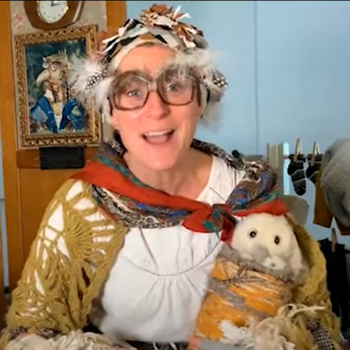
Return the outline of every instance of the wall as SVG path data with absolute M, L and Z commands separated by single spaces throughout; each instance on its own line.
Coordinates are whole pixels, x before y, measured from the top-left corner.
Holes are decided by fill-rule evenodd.
M 293 153 L 297 137 L 301 137 L 304 153 L 311 153 L 314 140 L 319 142 L 322 151 L 337 138 L 349 134 L 350 101 L 349 97 L 350 87 L 350 2 L 346 1 L 211 1 L 205 2 L 187 1 L 165 1 L 175 7 L 181 4 L 183 12 L 189 12 L 191 16 L 190 22 L 203 30 L 214 51 L 218 53 L 217 62 L 229 79 L 230 85 L 224 102 L 222 124 L 215 130 L 199 129 L 198 137 L 216 142 L 229 151 L 236 148 L 245 153 L 265 153 L 267 143 L 288 142 Z M 329 231 L 312 224 L 314 192 L 313 183 L 307 181 L 308 189 L 305 198 L 311 205 L 307 227 L 317 238 L 329 237 Z M 138 16 L 141 9 L 151 5 L 154 1 L 127 1 L 128 16 Z M 343 238 L 339 240 L 350 244 L 350 239 Z
M 301 136 L 304 152 L 311 153 L 313 141 L 318 141 L 323 152 L 336 138 L 349 135 L 350 129 L 349 119 L 350 113 L 349 93 L 350 89 L 350 29 L 348 20 L 350 15 L 350 2 L 335 1 L 297 2 L 292 1 L 280 2 L 265 1 L 257 3 L 257 62 L 258 122 L 257 127 L 259 131 L 258 146 L 261 150 L 268 141 L 276 142 L 285 141 L 290 142 L 293 153 L 296 138 Z M 312 215 L 309 216 L 308 228 L 317 237 L 329 237 L 329 230 L 322 229 L 312 224 Z M 312 204 L 314 199 L 314 186 L 307 180 L 307 192 L 304 197 Z M 350 238 L 343 238 L 339 240 L 350 245 Z M 273 125 L 276 132 L 271 131 Z
M 105 1 L 86 1 L 81 18 L 74 26 L 83 26 L 89 24 L 97 24 L 100 30 L 104 30 L 106 27 L 106 10 Z M 16 35 L 37 32 L 38 30 L 32 27 L 26 17 L 23 2 L 15 1 L 10 1 L 11 12 L 12 32 L 13 37 Z M 2 162 L 0 162 L 0 219 L 2 236 L 2 243 L 3 247 L 7 246 L 5 231 L 5 210 L 4 205 L 3 182 Z M 5 285 L 8 285 L 7 270 L 7 253 L 4 248 L 3 256 L 5 272 Z M 1 145 L 1 138 L 0 141 L 0 159 L 2 158 Z

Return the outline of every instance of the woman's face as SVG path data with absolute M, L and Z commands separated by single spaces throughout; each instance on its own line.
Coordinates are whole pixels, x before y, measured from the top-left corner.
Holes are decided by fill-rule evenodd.
M 195 88 L 193 99 L 189 103 L 181 105 L 171 105 L 164 102 L 157 91 L 151 90 L 145 103 L 142 107 L 131 110 L 120 110 L 117 105 L 128 106 L 135 105 L 144 98 L 146 88 L 139 87 L 148 85 L 142 83 L 142 77 L 145 77 L 145 81 L 157 78 L 165 65 L 175 57 L 175 52 L 171 49 L 162 45 L 154 45 L 152 46 L 142 46 L 132 49 L 122 60 L 118 69 L 118 76 L 126 76 L 123 87 L 118 90 L 119 98 L 115 96 L 116 107 L 113 108 L 111 121 L 114 128 L 118 130 L 121 136 L 123 143 L 127 150 L 127 157 L 129 164 L 150 170 L 163 171 L 172 169 L 185 157 L 195 134 L 197 123 L 202 113 L 202 109 L 198 101 L 198 94 Z M 161 85 L 165 87 L 163 96 L 168 96 L 173 101 L 181 100 L 178 86 L 172 77 L 165 77 Z M 136 72 L 134 78 L 132 72 Z M 141 79 L 137 80 L 139 75 Z

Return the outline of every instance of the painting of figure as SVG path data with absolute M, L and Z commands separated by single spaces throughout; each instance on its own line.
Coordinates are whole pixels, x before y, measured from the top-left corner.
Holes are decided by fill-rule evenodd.
M 16 73 L 19 78 L 17 93 L 20 134 L 20 148 L 43 146 L 80 144 L 94 144 L 100 142 L 100 126 L 99 117 L 92 111 L 85 110 L 71 94 L 67 81 L 67 76 L 70 66 L 76 59 L 89 54 L 96 49 L 96 26 L 87 26 L 48 32 L 20 35 L 15 37 L 16 59 Z

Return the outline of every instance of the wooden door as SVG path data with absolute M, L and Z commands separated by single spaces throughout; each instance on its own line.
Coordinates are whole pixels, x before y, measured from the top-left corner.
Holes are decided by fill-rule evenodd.
M 39 224 L 46 207 L 59 186 L 75 172 L 74 170 L 41 170 L 39 166 L 39 150 L 18 150 L 17 139 L 16 112 L 16 100 L 13 73 L 14 69 L 13 65 L 10 2 L 1 0 L 0 7 L 1 18 L 0 25 L 0 45 L 1 49 L 0 62 L 0 115 L 3 163 L 7 243 L 10 291 L 15 287 L 28 254 L 32 242 L 37 232 Z M 119 27 L 125 21 L 126 15 L 125 1 L 106 1 L 107 17 L 107 28 Z M 86 155 L 88 161 L 92 157 L 96 149 L 88 148 Z
M 6 313 L 8 301 L 8 297 L 7 299 L 5 293 L 4 278 L 4 265 L 3 265 L 2 242 L 1 237 L 2 239 L 1 220 L 1 216 L 0 218 L 0 331 L 5 325 L 5 317 L 4 317 Z

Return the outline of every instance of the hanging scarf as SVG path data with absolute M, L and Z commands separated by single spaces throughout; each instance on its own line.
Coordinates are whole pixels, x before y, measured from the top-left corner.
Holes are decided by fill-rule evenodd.
M 276 188 L 277 176 L 270 166 L 264 162 L 246 162 L 242 159 L 231 156 L 217 146 L 197 140 L 193 141 L 191 146 L 210 155 L 221 158 L 230 166 L 239 171 L 244 171 L 245 175 L 228 197 L 226 203 L 211 205 L 179 196 L 174 196 L 155 189 L 145 184 L 136 178 L 128 168 L 123 160 L 123 156 L 126 151 L 118 135 L 115 135 L 115 139 L 107 143 L 102 143 L 92 162 L 72 177 L 89 183 L 92 196 L 106 214 L 130 227 L 151 228 L 161 228 L 182 225 L 191 231 L 206 233 L 223 231 L 221 238 L 225 241 L 231 239 L 237 217 L 255 213 L 267 212 L 277 215 L 282 215 L 286 213 L 286 208 Z

